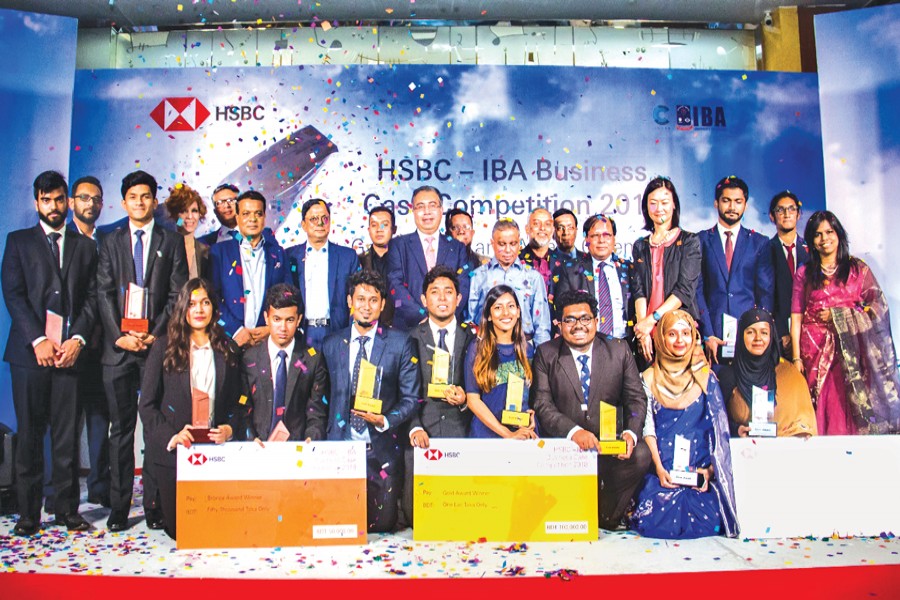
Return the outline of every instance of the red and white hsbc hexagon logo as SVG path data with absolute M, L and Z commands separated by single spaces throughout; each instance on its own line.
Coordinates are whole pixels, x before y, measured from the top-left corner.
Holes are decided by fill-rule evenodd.
M 204 454 L 200 453 L 192 453 L 188 458 L 188 462 L 193 465 L 202 465 L 207 462 L 207 458 Z
M 424 455 L 427 460 L 435 461 L 439 460 L 443 457 L 443 453 L 437 449 L 430 448 L 425 451 Z
M 179 97 L 177 98 L 165 98 L 156 106 L 150 114 L 151 118 L 165 131 L 195 131 L 210 115 L 209 110 L 197 99 L 193 97 Z

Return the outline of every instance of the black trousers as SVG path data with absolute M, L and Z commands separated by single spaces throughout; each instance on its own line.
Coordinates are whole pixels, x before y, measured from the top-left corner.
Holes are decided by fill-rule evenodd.
M 367 524 L 369 533 L 381 533 L 394 531 L 398 516 L 398 505 L 403 484 L 403 458 L 402 453 L 398 453 L 388 461 L 384 461 L 378 458 L 372 450 L 368 448 L 366 457 L 367 463 Z
M 652 462 L 652 457 L 648 446 L 643 440 L 639 440 L 633 450 L 631 457 L 626 460 L 620 460 L 614 456 L 602 455 L 598 456 L 599 514 L 599 525 L 606 529 L 611 529 L 616 527 L 623 517 L 649 469 Z
M 48 427 L 50 431 L 52 470 L 52 481 L 55 492 L 54 511 L 60 514 L 77 512 L 79 503 L 77 480 L 78 448 L 76 436 L 77 412 L 77 375 L 75 370 L 38 367 L 32 368 L 10 365 L 14 407 L 16 415 L 18 437 L 15 460 L 19 515 L 40 521 L 44 478 L 44 440 Z
M 124 364 L 113 366 L 103 365 L 103 378 L 110 418 L 109 450 L 110 454 L 110 500 L 112 510 L 126 512 L 130 509 L 133 493 L 135 463 L 134 442 L 138 413 L 138 398 L 145 360 L 142 356 L 134 360 L 127 360 Z M 152 462 L 144 459 L 142 471 L 145 510 L 158 508 L 158 491 Z M 146 437 L 143 443 L 146 449 L 147 443 Z
M 164 529 L 171 539 L 176 539 L 177 522 L 176 517 L 176 505 L 177 483 L 176 469 L 158 464 L 154 464 L 154 470 L 159 491 L 160 505 L 163 517 Z
M 82 361 L 78 384 L 79 404 L 86 428 L 90 469 L 86 482 L 89 497 L 101 498 L 109 496 L 110 490 L 109 425 L 110 425 L 109 410 L 102 378 L 102 367 L 97 356 L 86 356 L 87 349 L 82 354 Z

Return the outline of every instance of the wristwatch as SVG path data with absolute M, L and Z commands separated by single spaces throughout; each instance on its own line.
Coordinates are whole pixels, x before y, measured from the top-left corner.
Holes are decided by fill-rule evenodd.
M 652 314 L 652 316 L 656 322 L 660 321 L 662 317 L 662 315 L 660 315 L 658 311 L 654 311 Z

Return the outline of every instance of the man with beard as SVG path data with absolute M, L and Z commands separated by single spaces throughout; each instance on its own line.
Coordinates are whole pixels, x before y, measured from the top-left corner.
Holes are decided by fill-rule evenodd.
M 553 236 L 554 226 L 553 219 L 549 211 L 543 208 L 538 208 L 531 213 L 525 227 L 525 232 L 529 237 L 529 241 L 519 254 L 519 258 L 527 265 L 538 272 L 543 279 L 549 295 L 552 291 L 551 267 L 552 255 L 550 248 L 550 242 Z
M 216 187 L 212 195 L 212 200 L 215 214 L 222 227 L 199 238 L 199 241 L 211 246 L 220 241 L 233 240 L 238 231 L 237 218 L 237 206 L 236 199 L 240 192 L 238 188 L 231 184 L 225 183 Z
M 369 249 L 359 254 L 358 258 L 361 269 L 377 272 L 386 281 L 388 280 L 387 267 L 387 255 L 391 240 L 397 231 L 393 209 L 379 204 L 368 211 L 368 225 L 367 229 L 371 242 Z M 383 327 L 392 327 L 394 307 L 394 298 L 390 295 L 386 298 L 385 307 L 382 312 L 380 321 Z
M 718 182 L 715 189 L 715 205 L 719 219 L 715 226 L 698 234 L 702 250 L 701 273 L 697 297 L 700 318 L 699 329 L 703 337 L 708 358 L 719 377 L 724 398 L 730 397 L 734 384 L 730 367 L 733 355 L 733 343 L 726 346 L 724 324 L 728 316 L 734 319 L 733 332 L 736 337 L 736 321 L 745 311 L 755 307 L 771 311 L 774 303 L 774 275 L 768 238 L 740 225 L 749 197 L 747 184 L 738 177 L 728 176 Z
M 15 459 L 19 519 L 13 530 L 14 535 L 33 536 L 40 530 L 43 471 L 43 439 L 49 425 L 52 451 L 52 478 L 56 496 L 55 502 L 56 524 L 65 525 L 69 531 L 84 531 L 90 526 L 78 512 L 79 496 L 77 481 L 77 406 L 72 393 L 77 387 L 78 358 L 92 330 L 95 318 L 97 255 L 94 243 L 66 227 L 68 186 L 60 172 L 46 171 L 35 179 L 33 189 L 39 224 L 33 227 L 12 232 L 8 236 L 0 274 L 4 298 L 11 318 L 11 328 L 4 358 L 10 365 L 13 401 L 18 425 L 18 440 Z

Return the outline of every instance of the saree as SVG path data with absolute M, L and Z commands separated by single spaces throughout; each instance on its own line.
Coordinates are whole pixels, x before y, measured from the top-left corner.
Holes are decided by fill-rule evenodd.
M 795 274 L 792 312 L 802 313 L 800 352 L 816 411 L 819 434 L 900 434 L 900 383 L 890 325 L 890 314 L 884 294 L 868 266 L 858 259 L 844 286 L 830 279 L 822 289 L 805 292 L 805 264 Z M 831 322 L 824 323 L 818 319 L 817 312 L 828 308 L 832 317 Z

